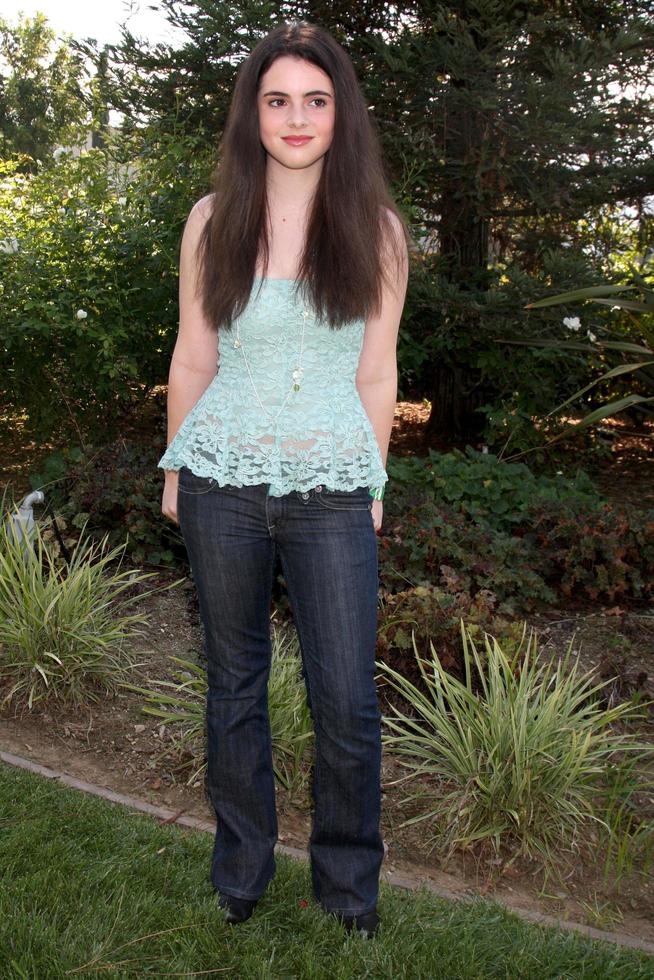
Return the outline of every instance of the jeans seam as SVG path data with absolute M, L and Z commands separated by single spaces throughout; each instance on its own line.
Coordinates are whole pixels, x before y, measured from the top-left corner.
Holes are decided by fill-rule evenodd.
M 371 510 L 371 503 L 367 502 L 363 504 L 357 503 L 355 497 L 352 504 L 330 504 L 325 501 L 321 494 L 315 494 L 314 499 L 325 509 L 336 511 L 360 511 L 362 512 Z
M 188 478 L 186 474 L 181 474 L 178 478 L 178 491 L 181 492 L 193 495 L 199 495 L 207 493 L 214 489 L 217 484 L 217 480 L 212 477 L 199 476 L 192 471 L 187 467 L 187 471 L 190 476 L 196 480 L 205 481 L 210 481 L 208 486 L 203 486 L 197 489 L 192 487 L 187 489 L 187 488 L 183 486 L 183 480 Z

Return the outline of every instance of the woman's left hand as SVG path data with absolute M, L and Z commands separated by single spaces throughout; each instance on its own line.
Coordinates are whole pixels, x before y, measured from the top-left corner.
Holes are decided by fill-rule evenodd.
M 383 502 L 380 500 L 374 499 L 372 503 L 372 508 L 371 512 L 373 517 L 373 522 L 375 530 L 378 534 L 381 528 L 383 512 Z

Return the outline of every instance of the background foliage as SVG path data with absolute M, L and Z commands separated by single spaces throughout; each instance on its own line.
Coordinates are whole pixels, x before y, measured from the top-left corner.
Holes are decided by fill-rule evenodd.
M 177 278 L 178 246 L 190 199 L 204 188 L 211 155 L 200 138 L 180 135 L 95 148 L 76 157 L 66 155 L 39 168 L 35 175 L 20 174 L 17 161 L 0 161 L 0 235 L 6 250 L 0 254 L 0 315 L 3 325 L 3 344 L 0 350 L 0 398 L 17 412 L 27 414 L 34 437 L 42 439 L 72 431 L 92 440 L 99 433 L 106 439 L 119 430 L 125 416 L 139 410 L 155 386 L 165 382 L 177 321 Z
M 393 192 L 412 225 L 417 245 L 399 343 L 400 397 L 428 398 L 431 406 L 425 444 L 447 439 L 501 447 L 510 435 L 512 450 L 524 451 L 542 439 L 537 420 L 607 367 L 602 351 L 510 346 L 512 339 L 569 338 L 563 317 L 576 309 L 523 310 L 527 303 L 549 293 L 627 277 L 630 265 L 651 248 L 654 165 L 649 144 L 653 108 L 647 86 L 654 64 L 653 0 L 612 0 L 602 3 L 523 3 L 516 0 L 464 0 L 442 3 L 285 3 L 162 0 L 171 24 L 186 31 L 186 44 L 153 44 L 124 28 L 121 43 L 104 47 L 74 39 L 54 43 L 41 19 L 2 25 L 11 59 L 0 67 L 5 110 L 3 191 L 0 201 L 0 276 L 6 284 L 0 306 L 9 342 L 4 352 L 5 399 L 14 399 L 38 437 L 49 428 L 64 432 L 72 415 L 81 431 L 142 401 L 156 383 L 164 383 L 176 331 L 176 261 L 183 222 L 193 202 L 205 191 L 239 63 L 262 35 L 282 20 L 304 18 L 327 27 L 350 52 L 380 134 Z M 638 328 L 626 310 L 585 310 L 582 330 L 638 340 Z M 82 110 L 96 148 L 82 158 L 52 160 L 52 147 Z M 29 146 L 20 114 L 27 100 L 50 128 Z M 620 377 L 605 391 L 593 390 L 584 405 L 623 389 Z M 115 133 L 106 126 L 111 112 L 122 114 Z M 58 390 L 47 409 L 41 392 Z M 124 165 L 122 180 L 114 179 L 116 159 Z M 88 317 L 70 324 L 80 308 Z
M 402 393 L 431 399 L 428 439 L 445 431 L 460 440 L 482 437 L 491 444 L 502 437 L 502 415 L 521 424 L 527 440 L 530 420 L 572 392 L 596 359 L 520 352 L 497 344 L 496 338 L 565 333 L 559 314 L 524 315 L 525 303 L 551 289 L 593 284 L 652 244 L 652 222 L 647 200 L 654 190 L 654 167 L 649 142 L 653 109 L 647 86 L 653 68 L 654 6 L 650 0 L 613 0 L 603 3 L 524 3 L 517 0 L 461 0 L 446 3 L 352 4 L 315 2 L 269 3 L 162 0 L 169 20 L 189 35 L 184 47 L 152 46 L 125 31 L 122 44 L 111 47 L 105 79 L 105 98 L 131 121 L 156 120 L 159 127 L 221 133 L 237 66 L 259 37 L 282 20 L 305 19 L 328 28 L 350 51 L 378 126 L 395 195 L 413 225 L 422 254 L 413 271 L 400 348 Z M 621 317 L 622 329 L 632 330 L 629 318 Z M 616 319 L 606 310 L 599 323 Z

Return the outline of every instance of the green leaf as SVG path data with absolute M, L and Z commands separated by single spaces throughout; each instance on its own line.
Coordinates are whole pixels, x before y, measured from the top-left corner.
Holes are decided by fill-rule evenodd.
M 654 362 L 643 362 L 626 365 L 619 365 L 602 374 L 587 385 L 580 389 L 558 406 L 546 415 L 544 418 L 548 418 L 558 413 L 562 409 L 578 399 L 582 395 L 605 379 L 634 371 Z M 642 400 L 649 400 L 638 396 L 632 396 Z M 611 404 L 620 404 L 616 402 Z
M 618 298 L 616 299 L 606 299 L 596 298 L 591 300 L 593 302 L 606 305 L 610 307 L 618 307 L 624 309 L 633 310 L 639 312 L 645 312 L 654 311 L 654 305 L 643 302 Z
M 626 289 L 633 288 L 623 284 L 624 285 L 603 285 L 592 287 L 588 287 L 547 297 L 533 302 L 526 305 L 524 309 L 530 309 L 543 308 L 549 306 L 554 305 L 597 297 L 602 297 L 625 291 Z
M 571 428 L 580 429 L 602 419 L 619 413 L 632 405 L 645 403 L 654 401 L 654 396 L 647 398 L 634 394 L 619 400 L 600 407 L 586 416 Z

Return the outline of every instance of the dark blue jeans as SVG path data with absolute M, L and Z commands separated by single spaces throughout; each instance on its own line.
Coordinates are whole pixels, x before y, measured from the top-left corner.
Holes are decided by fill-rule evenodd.
M 179 474 L 178 518 L 198 596 L 208 668 L 207 729 L 207 789 L 217 820 L 211 875 L 214 888 L 227 895 L 258 900 L 273 876 L 277 826 L 267 693 L 271 654 L 270 615 L 275 556 L 279 554 L 299 641 L 316 740 L 313 786 L 314 814 L 309 848 L 314 895 L 326 910 L 362 914 L 376 907 L 383 844 L 379 830 L 381 741 L 379 704 L 374 680 L 378 583 L 377 541 L 367 487 L 338 492 L 319 486 L 306 492 L 294 491 L 280 497 L 268 496 L 268 484 L 220 487 L 213 478 L 199 477 L 183 466 Z

